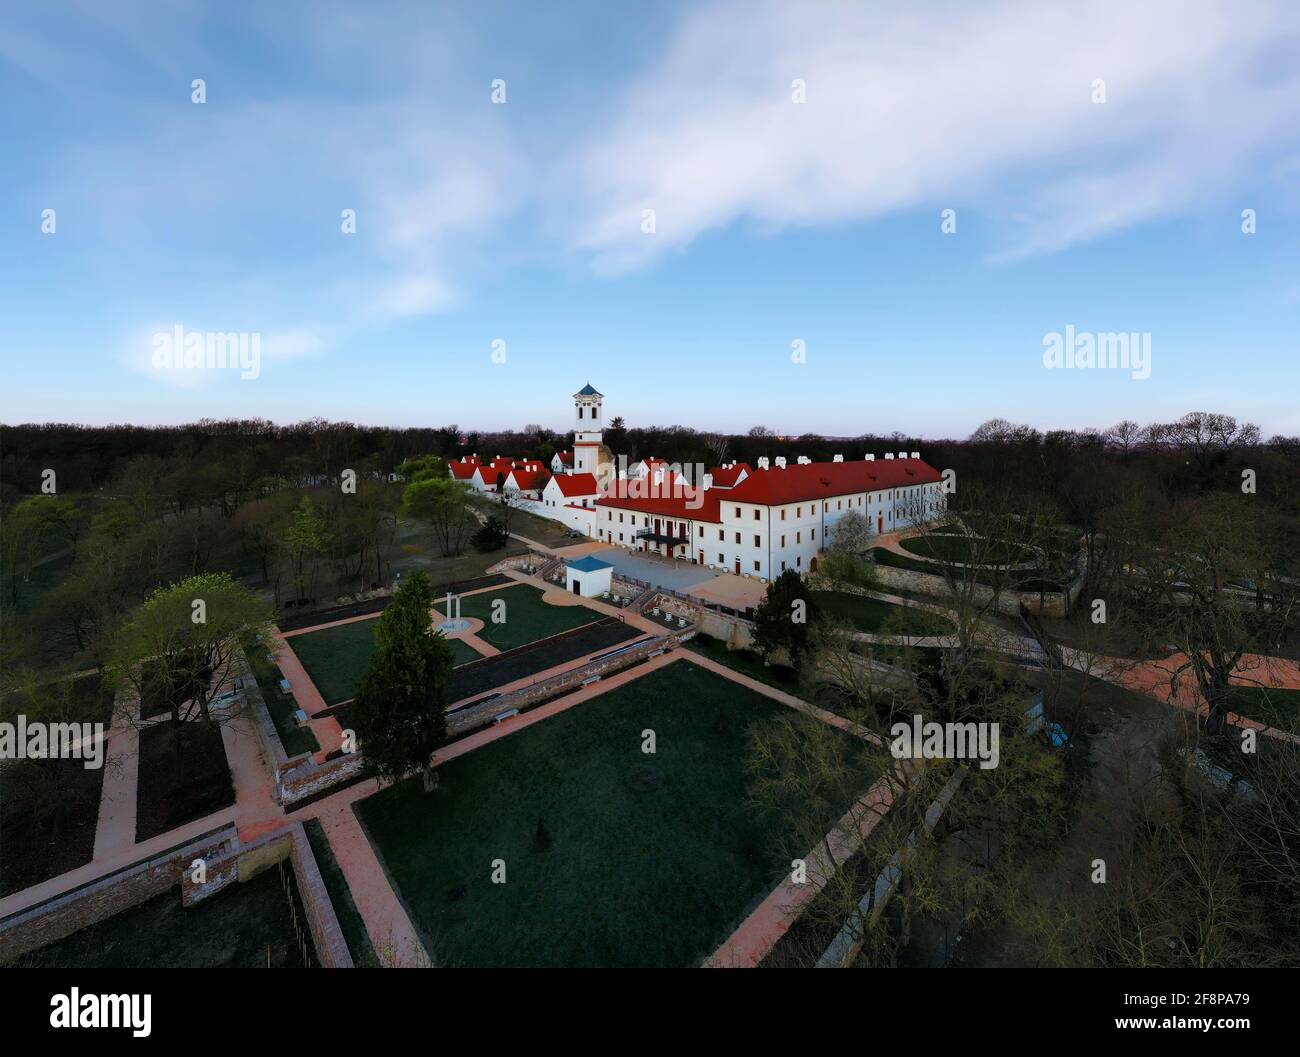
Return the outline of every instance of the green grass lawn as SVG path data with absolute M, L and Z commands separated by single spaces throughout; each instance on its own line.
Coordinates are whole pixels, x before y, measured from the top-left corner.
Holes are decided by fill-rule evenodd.
M 183 908 L 178 887 L 18 960 L 21 967 L 52 968 L 187 968 L 264 967 L 302 967 L 302 960 L 279 870 L 274 867 L 244 883 L 236 883 L 192 907 Z
M 295 653 L 327 704 L 334 705 L 353 698 L 375 648 L 373 633 L 378 619 L 368 619 L 291 637 L 286 640 L 287 645 Z
M 334 705 L 352 699 L 364 674 L 375 647 L 373 631 L 377 624 L 378 614 L 375 619 L 368 619 L 291 637 L 285 641 L 298 657 L 328 705 Z M 448 637 L 454 667 L 479 659 L 483 656 L 462 641 Z M 514 615 L 514 602 L 511 596 L 509 614 Z
M 949 533 L 931 533 L 905 539 L 899 542 L 904 549 L 919 556 L 966 564 L 972 563 L 972 542 L 964 535 Z M 1007 541 L 996 540 L 989 542 L 980 540 L 974 544 L 976 555 L 983 564 L 1002 565 L 1016 564 L 1030 559 L 1032 553 Z
M 362 916 L 355 904 L 349 886 L 330 845 L 322 825 L 318 819 L 304 819 L 304 829 L 341 928 L 355 966 L 363 968 L 378 967 L 380 963 L 376 955 Z
M 280 671 L 268 658 L 264 649 L 250 643 L 245 646 L 245 654 L 287 756 L 291 758 L 306 752 L 316 752 L 320 747 L 318 740 L 310 727 L 298 727 L 293 715 L 298 706 L 292 696 L 284 693 L 279 689 Z
M 529 584 L 516 584 L 511 586 L 464 597 L 461 601 L 461 616 L 484 620 L 484 628 L 477 633 L 479 637 L 503 651 L 537 641 L 601 619 L 601 614 L 583 605 L 567 606 L 554 606 L 543 601 L 543 592 Z M 493 603 L 499 599 L 505 602 L 504 623 L 493 623 Z
M 1252 686 L 1233 686 L 1229 695 L 1229 710 L 1285 731 L 1300 731 L 1300 689 L 1286 689 Z
M 683 966 L 697 964 L 715 949 L 788 869 L 788 849 L 781 844 L 793 831 L 793 819 L 748 803 L 747 747 L 752 730 L 782 715 L 804 724 L 816 722 L 684 659 L 444 764 L 437 792 L 424 795 L 416 782 L 387 789 L 357 804 L 356 808 L 437 964 L 459 966 Z M 843 805 L 816 825 L 828 827 L 876 777 L 865 760 L 843 789 Z M 658 738 L 655 755 L 642 754 L 642 732 L 650 728 Z M 491 883 L 492 862 L 506 862 L 506 884 Z M 549 838 L 549 847 L 537 847 L 539 821 Z
M 508 510 L 509 532 L 548 545 L 561 545 L 577 543 L 582 541 L 567 536 L 568 528 L 565 524 L 522 509 Z M 470 503 L 488 516 L 505 517 L 500 501 L 494 493 L 486 495 L 475 493 L 470 496 Z M 498 556 L 497 561 L 501 552 L 495 552 Z
M 1030 570 L 997 573 L 979 570 L 975 574 L 975 582 L 1008 590 L 1035 593 L 1041 590 L 1051 593 L 1062 591 L 1061 583 L 1053 579 L 1046 579 Z M 906 556 L 884 548 L 877 547 L 870 550 L 869 554 L 878 565 L 928 574 L 943 580 L 944 575 L 943 566 Z
M 463 641 L 455 638 L 448 638 L 447 641 L 452 653 L 454 667 L 473 661 L 481 659 L 483 655 L 479 653 Z
M 897 605 L 878 599 L 844 592 L 816 591 L 810 597 L 821 612 L 832 619 L 847 621 L 859 631 L 871 633 L 891 633 L 917 636 L 949 634 L 954 630 L 951 622 L 936 614 L 911 607 Z
M 799 678 L 792 668 L 780 665 L 768 665 L 758 652 L 751 650 L 729 650 L 724 642 L 710 636 L 698 633 L 684 644 L 689 649 L 743 674 L 789 693 L 798 695 Z

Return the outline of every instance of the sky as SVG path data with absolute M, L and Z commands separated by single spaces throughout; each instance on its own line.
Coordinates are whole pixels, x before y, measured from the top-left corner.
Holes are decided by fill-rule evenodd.
M 963 436 L 993 416 L 1050 429 L 1168 420 L 1193 409 L 1227 412 L 1273 433 L 1300 434 L 1300 3 L 1282 2 L 778 3 L 394 3 L 0 2 L 0 421 L 179 423 L 206 417 L 322 418 L 401 426 L 572 428 L 572 394 L 589 380 L 605 395 L 605 419 L 733 432 L 761 424 L 783 434 Z M 1074 334 L 1141 334 L 1150 370 L 1045 366 L 1045 345 L 1069 326 Z M 176 327 L 185 335 L 246 333 L 260 351 L 256 371 L 159 365 Z

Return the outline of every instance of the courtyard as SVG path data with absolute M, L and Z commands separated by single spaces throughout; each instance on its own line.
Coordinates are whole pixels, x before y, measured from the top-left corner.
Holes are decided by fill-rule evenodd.
M 679 966 L 700 964 L 784 875 L 793 820 L 751 804 L 748 748 L 753 731 L 783 715 L 814 724 L 775 700 L 683 658 L 442 764 L 438 793 L 429 798 L 409 783 L 383 790 L 355 807 L 436 964 L 456 966 Z M 864 762 L 843 790 L 842 811 L 876 779 Z M 641 751 L 645 730 L 655 731 L 656 753 Z M 492 883 L 495 860 L 503 862 L 505 883 Z M 829 827 L 834 817 L 815 820 Z
M 543 591 L 530 584 L 517 584 L 503 588 L 485 591 L 462 597 L 460 601 L 460 616 L 483 621 L 483 627 L 475 633 L 478 637 L 502 651 L 532 643 L 593 622 L 600 618 L 599 612 L 579 603 L 576 596 L 572 596 L 572 604 L 558 605 L 545 600 Z M 499 613 L 502 619 L 498 624 L 494 619 Z

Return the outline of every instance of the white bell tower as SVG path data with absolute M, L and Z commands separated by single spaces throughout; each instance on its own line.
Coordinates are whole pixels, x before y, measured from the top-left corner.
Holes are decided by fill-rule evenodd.
M 590 473 L 599 477 L 600 450 L 602 442 L 602 424 L 601 420 L 603 396 L 588 383 L 578 392 L 574 394 L 575 406 L 575 424 L 573 473 Z

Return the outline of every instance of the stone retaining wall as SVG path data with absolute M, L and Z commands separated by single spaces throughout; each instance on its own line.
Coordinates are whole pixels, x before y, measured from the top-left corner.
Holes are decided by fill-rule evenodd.
M 237 664 L 242 667 L 240 672 L 244 685 L 244 695 L 248 711 L 266 759 L 277 773 L 288 762 L 288 756 L 265 701 L 264 695 L 242 650 L 237 655 Z
M 355 777 L 364 765 L 363 754 L 354 751 L 319 763 L 312 754 L 294 758 L 277 771 L 276 798 L 282 804 L 287 806 Z
M 640 662 L 653 653 L 674 648 L 677 643 L 673 636 L 665 636 L 638 643 L 611 657 L 585 665 L 573 670 L 459 710 L 448 716 L 448 734 L 452 737 L 459 737 L 490 724 L 496 715 L 514 708 L 522 709 L 576 688 L 595 677 L 605 676 Z
M 193 840 L 12 915 L 0 921 L 0 965 L 147 901 L 179 884 L 190 864 L 196 859 L 210 860 L 222 857 L 238 847 L 239 839 L 234 825 L 227 825 Z
M 181 877 L 182 903 L 187 906 L 208 898 L 237 881 L 243 883 L 286 859 L 290 860 L 318 960 L 325 968 L 352 968 L 353 962 L 334 909 L 301 822 L 293 821 L 284 827 L 241 847 L 229 850 L 206 861 L 206 875 L 203 885 L 195 884 L 188 870 Z
M 1082 589 L 1084 577 L 1082 573 L 1070 584 L 1067 592 L 1049 592 L 1045 593 L 1004 590 L 998 594 L 994 605 L 995 611 L 1017 618 L 1021 602 L 1031 612 L 1041 616 L 1063 619 L 1067 610 L 1067 595 L 1071 608 Z M 880 585 L 943 598 L 951 596 L 947 582 L 943 576 L 877 564 L 876 571 Z M 973 598 L 982 605 L 994 597 L 994 589 L 976 582 L 973 586 Z

